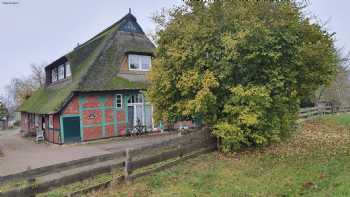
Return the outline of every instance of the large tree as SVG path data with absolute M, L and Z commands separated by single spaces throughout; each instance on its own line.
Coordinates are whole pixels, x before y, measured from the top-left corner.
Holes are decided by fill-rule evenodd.
M 313 23 L 303 14 L 301 5 L 293 1 L 192 1 L 186 0 L 184 6 L 176 7 L 154 18 L 160 27 L 156 39 L 158 47 L 156 57 L 151 73 L 151 86 L 148 91 L 148 97 L 155 107 L 156 120 L 170 122 L 187 118 L 200 119 L 206 124 L 214 126 L 214 132 L 219 138 L 224 150 L 229 150 L 242 145 L 264 145 L 279 139 L 293 127 L 301 98 L 311 94 L 322 85 L 329 83 L 332 79 L 336 71 L 337 61 L 333 35 L 324 30 L 320 25 Z

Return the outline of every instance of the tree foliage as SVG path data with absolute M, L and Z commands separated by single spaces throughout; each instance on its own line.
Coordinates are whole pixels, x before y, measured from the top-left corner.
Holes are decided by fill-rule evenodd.
M 31 73 L 29 76 L 25 77 L 17 78 L 13 78 L 10 83 L 5 87 L 6 93 L 3 97 L 4 102 L 8 108 L 15 108 L 19 106 L 23 101 L 27 99 L 38 89 L 43 87 L 45 83 L 45 70 L 44 72 L 45 63 L 39 65 L 35 64 L 31 64 Z
M 148 91 L 148 96 L 155 108 L 156 120 L 171 122 L 187 118 L 200 118 L 206 124 L 214 126 L 214 132 L 219 138 L 225 150 L 230 150 L 241 145 L 265 145 L 276 140 L 291 130 L 295 122 L 299 104 L 302 98 L 311 94 L 322 85 L 329 83 L 332 79 L 336 71 L 337 60 L 334 45 L 333 35 L 324 30 L 320 25 L 311 23 L 309 19 L 302 14 L 302 7 L 295 2 L 290 1 L 185 1 L 185 5 L 174 8 L 154 18 L 160 28 L 157 34 L 157 56 L 150 74 L 151 86 Z
M 5 105 L 1 100 L 0 103 L 0 120 L 1 120 L 8 117 L 9 113 L 8 115 L 8 111 Z

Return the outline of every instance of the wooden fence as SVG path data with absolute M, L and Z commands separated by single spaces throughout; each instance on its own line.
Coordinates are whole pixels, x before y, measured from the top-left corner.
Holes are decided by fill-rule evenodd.
M 151 145 L 138 148 L 125 150 L 123 154 L 118 153 L 124 161 L 120 163 L 116 163 L 113 167 L 108 167 L 92 172 L 85 172 L 76 176 L 66 177 L 61 181 L 56 181 L 44 183 L 37 183 L 35 182 L 26 187 L 0 193 L 0 196 L 17 196 L 22 197 L 32 196 L 38 193 L 43 193 L 49 191 L 54 188 L 72 183 L 75 181 L 86 179 L 96 175 L 108 172 L 113 173 L 117 170 L 122 170 L 123 174 L 122 176 L 115 177 L 111 180 L 70 194 L 67 196 L 80 196 L 85 193 L 108 187 L 114 183 L 118 183 L 122 181 L 130 181 L 136 178 L 150 174 L 170 167 L 184 160 L 195 157 L 201 154 L 214 151 L 217 147 L 216 138 L 212 136 L 209 129 L 196 130 L 181 132 L 178 133 L 179 137 Z M 26 173 L 23 177 L 33 177 L 33 173 L 28 176 Z M 109 154 L 105 157 L 114 157 Z M 12 178 L 13 181 L 16 178 Z
M 127 149 L 125 155 L 126 156 L 125 163 L 124 176 L 126 180 L 131 180 L 141 176 L 143 176 L 165 168 L 169 166 L 172 166 L 180 161 L 196 156 L 200 154 L 209 152 L 213 151 L 217 148 L 216 139 L 213 137 L 208 129 L 205 129 L 198 132 L 190 133 L 166 142 L 136 149 Z M 145 167 L 158 163 L 166 161 L 171 159 L 177 159 L 173 161 L 160 166 L 160 167 L 150 170 L 137 173 L 132 173 L 137 169 Z
M 299 119 L 302 120 L 306 120 L 322 116 L 330 114 L 339 113 L 345 113 L 350 112 L 350 107 L 339 107 L 323 106 L 318 106 L 320 107 L 301 108 L 299 112 Z

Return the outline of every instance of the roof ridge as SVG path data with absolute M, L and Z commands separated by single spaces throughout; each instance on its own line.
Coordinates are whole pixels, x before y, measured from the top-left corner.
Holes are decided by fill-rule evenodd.
M 116 26 L 124 20 L 129 17 L 131 17 L 135 19 L 136 21 L 136 17 L 130 13 L 127 14 L 119 20 L 108 27 L 107 28 L 103 30 L 99 33 L 88 40 L 82 44 L 75 48 L 77 49 L 81 47 L 82 47 L 87 44 L 91 41 L 103 34 L 110 30 L 111 29 Z

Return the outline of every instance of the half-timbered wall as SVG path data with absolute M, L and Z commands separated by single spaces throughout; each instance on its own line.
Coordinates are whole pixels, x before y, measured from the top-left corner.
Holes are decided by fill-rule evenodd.
M 57 144 L 61 144 L 60 124 L 60 115 L 58 114 L 54 114 L 52 115 L 45 115 L 45 138 L 50 142 Z
M 103 94 L 101 95 L 80 95 L 79 98 L 80 107 L 79 108 L 81 120 L 80 127 L 81 125 L 81 135 L 83 140 L 85 141 L 116 136 L 121 136 L 126 134 L 126 115 L 127 103 L 125 103 L 125 97 L 123 100 L 123 107 L 120 109 L 116 109 L 115 104 L 115 94 Z

